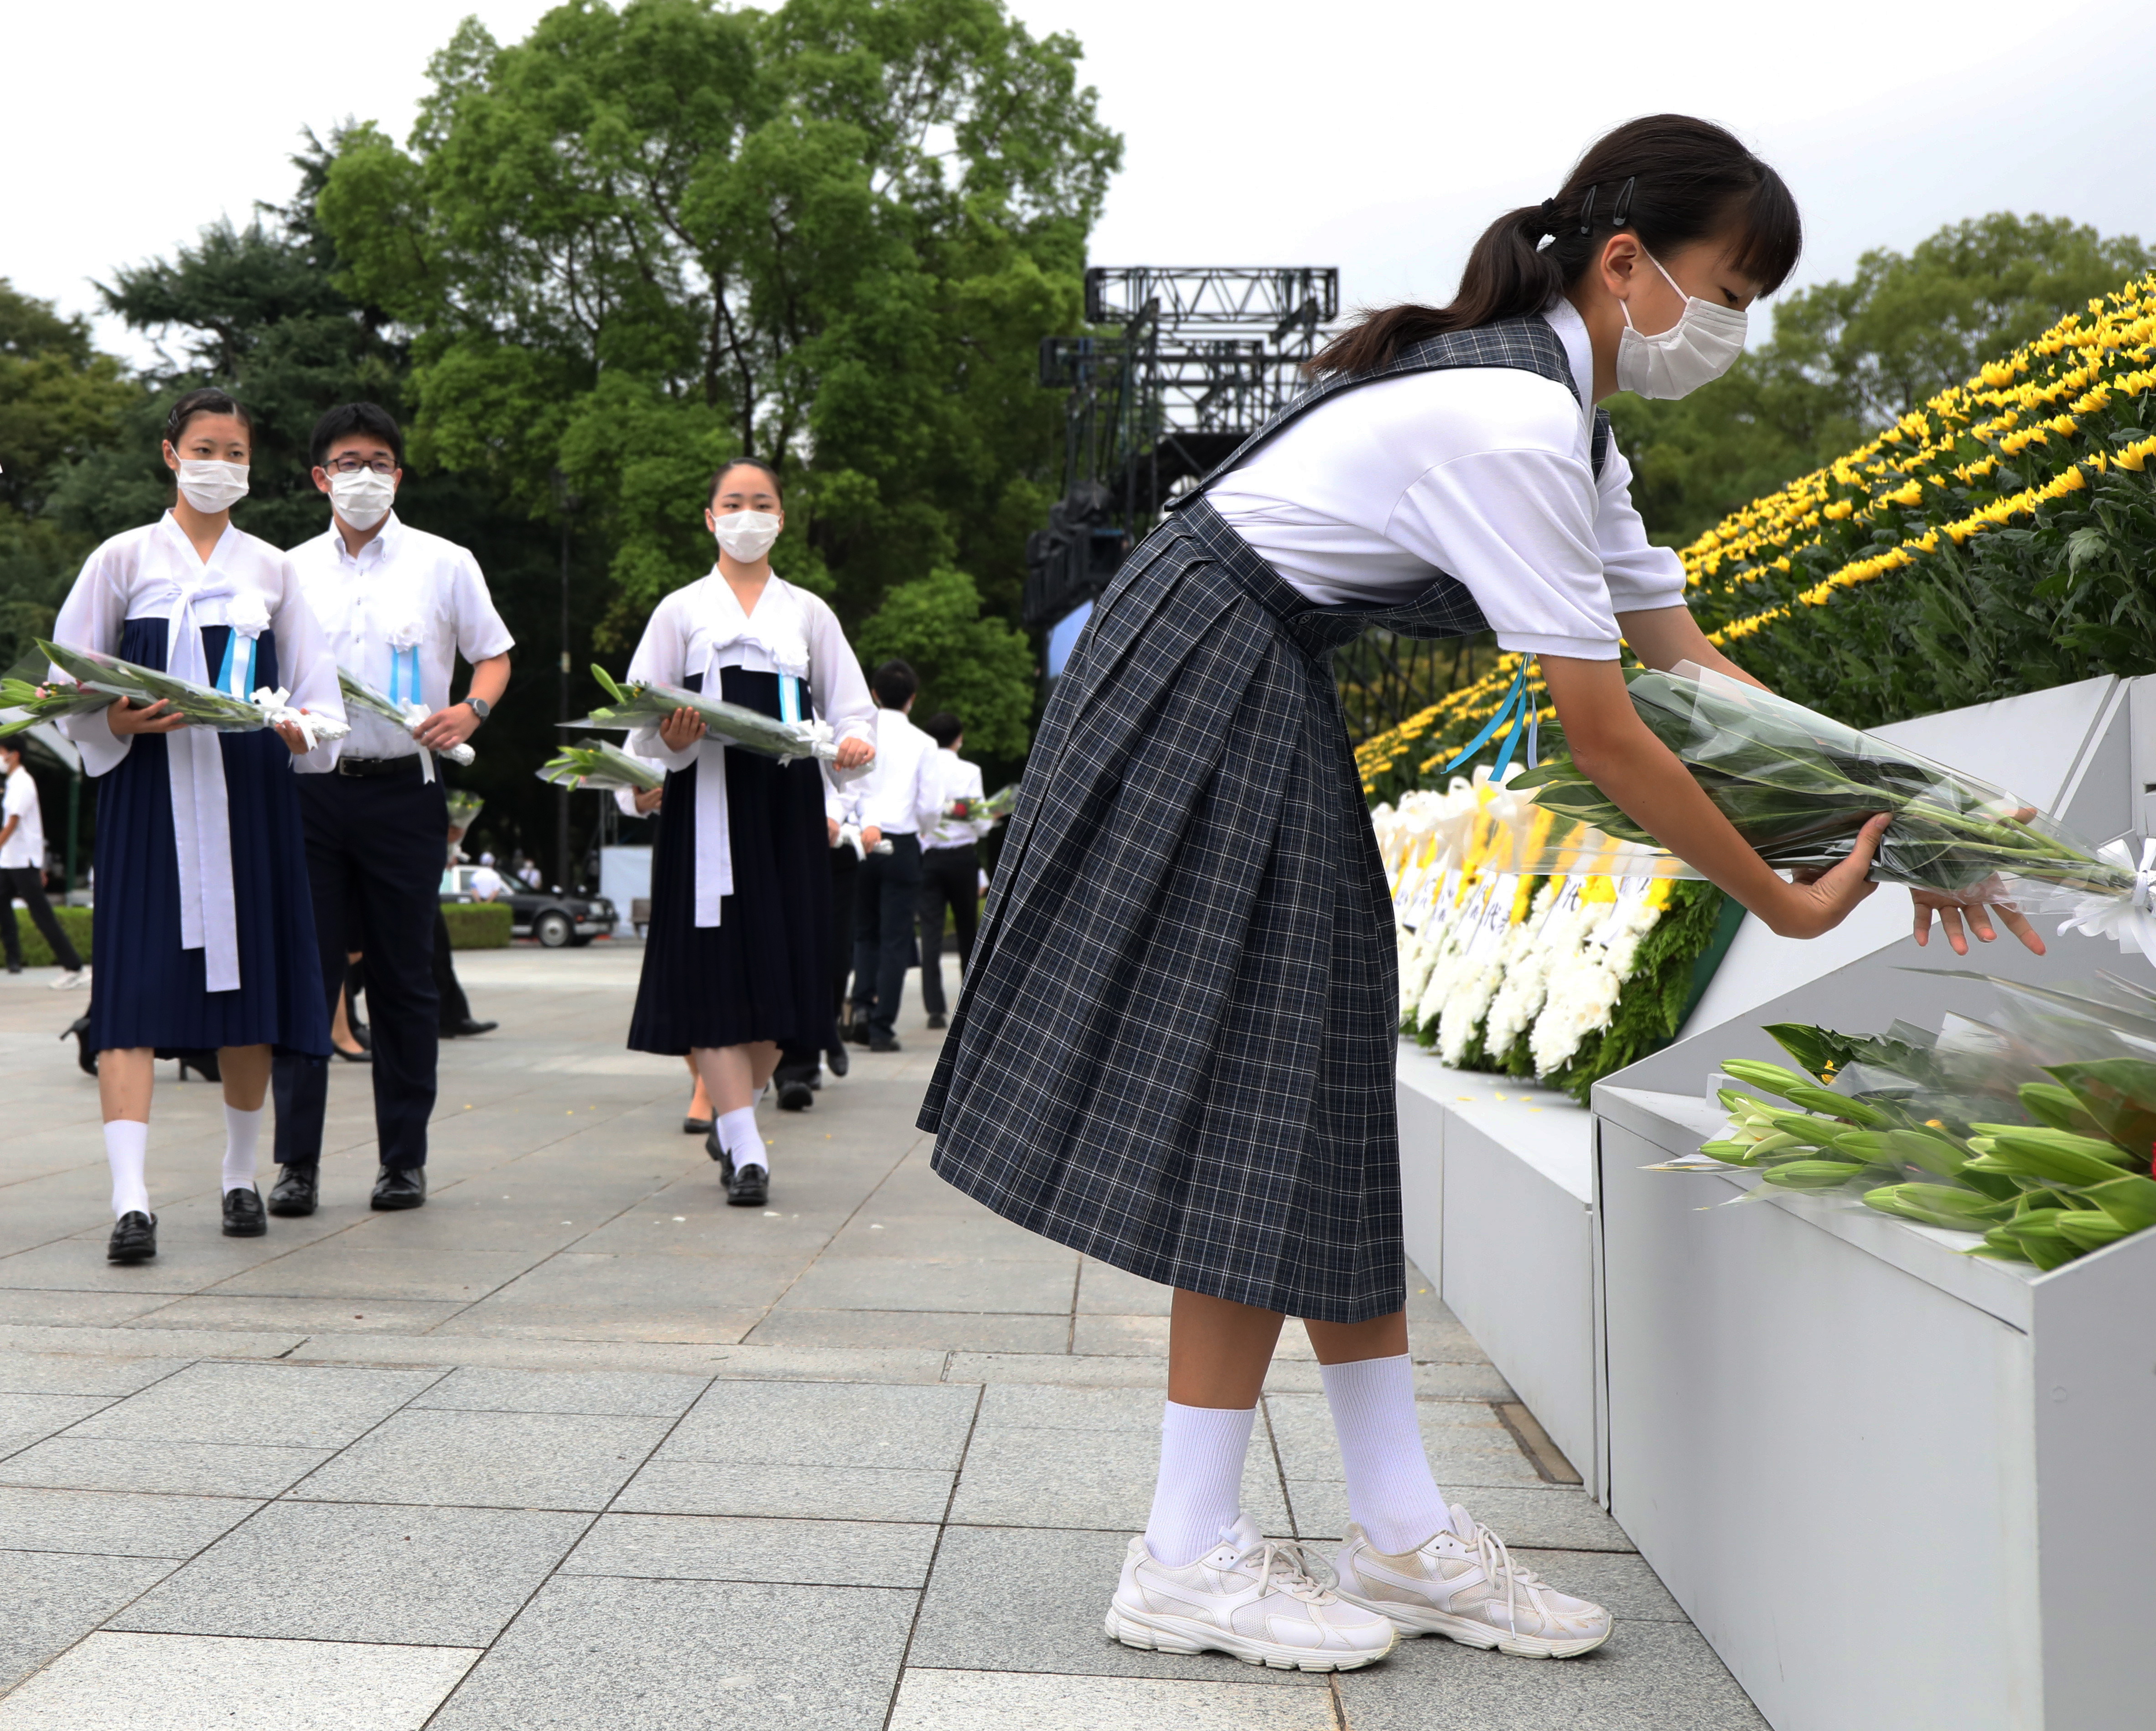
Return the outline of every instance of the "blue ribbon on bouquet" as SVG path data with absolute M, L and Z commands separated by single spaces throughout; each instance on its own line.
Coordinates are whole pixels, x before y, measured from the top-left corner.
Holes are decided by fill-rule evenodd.
M 387 695 L 393 705 L 401 707 L 413 702 L 421 702 L 419 651 L 416 645 L 408 650 L 392 650 L 390 675 Z
M 236 628 L 228 632 L 215 684 L 218 689 L 239 698 L 247 698 L 256 688 L 257 638 L 244 637 Z M 236 683 L 234 675 L 236 646 L 244 641 L 247 647 L 244 683 Z
M 797 678 L 782 673 L 778 677 L 780 709 L 780 719 L 786 723 L 797 724 L 801 721 L 801 698 L 803 682 Z
M 1480 731 L 1439 773 L 1449 774 L 1469 761 L 1510 723 L 1511 730 L 1492 771 L 1492 781 L 1502 781 L 1524 736 L 1527 768 L 1537 766 L 1538 712 L 1527 689 L 1528 657 L 1522 656 L 1504 701 Z

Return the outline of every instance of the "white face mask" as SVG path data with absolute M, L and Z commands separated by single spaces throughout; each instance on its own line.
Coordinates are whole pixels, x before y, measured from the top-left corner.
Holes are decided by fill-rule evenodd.
M 177 472 L 177 490 L 195 510 L 211 515 L 226 510 L 249 493 L 249 465 L 213 460 L 182 459 Z
M 713 531 L 720 547 L 738 562 L 752 563 L 763 557 L 779 535 L 783 521 L 777 515 L 744 510 L 715 518 Z
M 1626 327 L 1620 335 L 1615 371 L 1620 387 L 1648 399 L 1681 398 L 1727 372 L 1743 350 L 1748 325 L 1746 311 L 1688 296 L 1679 320 L 1666 330 L 1650 336 L 1633 327 L 1628 305 L 1620 301 Z M 1645 254 L 1679 294 L 1685 293 L 1651 254 Z
M 349 473 L 333 473 L 331 477 L 329 495 L 337 515 L 353 528 L 364 531 L 372 529 L 387 515 L 395 498 L 395 485 L 391 478 L 366 468 Z

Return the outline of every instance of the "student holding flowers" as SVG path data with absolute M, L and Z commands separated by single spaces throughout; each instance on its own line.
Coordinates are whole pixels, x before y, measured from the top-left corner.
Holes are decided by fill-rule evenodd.
M 146 1163 L 154 1056 L 158 1048 L 219 1051 L 228 1134 L 223 1172 L 223 1232 L 259 1237 L 267 1226 L 254 1173 L 273 1047 L 326 1056 L 330 1032 L 314 938 L 293 771 L 319 773 L 333 766 L 336 745 L 311 746 L 298 724 L 234 734 L 190 726 L 163 701 L 140 706 L 124 699 L 61 722 L 98 783 L 93 949 L 98 969 L 85 1043 L 96 1053 L 115 1216 L 108 1260 L 136 1264 L 157 1254 L 157 1219 L 146 1191 Z M 162 454 L 177 478 L 177 498 L 157 522 L 110 539 L 91 554 L 57 617 L 54 643 L 105 653 L 228 691 L 288 689 L 288 708 L 343 720 L 335 664 L 284 554 L 230 524 L 230 507 L 247 493 L 253 426 L 245 409 L 221 391 L 203 388 L 182 396 L 168 416 Z
M 1181 500 L 1098 602 L 1045 713 L 957 1011 L 922 1113 L 941 1175 L 1009 1219 L 1175 1291 L 1160 1470 L 1147 1533 L 1131 1542 L 1106 1628 L 1127 1644 L 1322 1670 L 1370 1663 L 1404 1634 L 1432 1633 L 1520 1655 L 1568 1657 L 1607 1639 L 1609 1614 L 1539 1580 L 1434 1482 L 1417 1427 L 1407 1336 L 1393 1076 L 1398 1004 L 1392 912 L 1330 665 L 1331 651 L 1373 627 L 1432 638 L 1492 629 L 1502 648 L 1537 658 L 1575 762 L 1641 827 L 1785 935 L 1823 933 L 1860 901 L 1883 818 L 1872 819 L 1845 861 L 1809 883 L 1785 881 L 1748 848 L 1626 700 L 1619 641 L 1658 668 L 1686 660 L 1735 675 L 1691 619 L 1676 556 L 1648 545 L 1599 402 L 1619 391 L 1680 397 L 1722 373 L 1742 351 L 1748 305 L 1784 280 L 1800 250 L 1800 220 L 1784 182 L 1725 130 L 1681 115 L 1634 120 L 1593 145 L 1553 197 L 1498 218 L 1474 247 L 1450 306 L 1400 306 L 1368 315 L 1317 357 L 1316 382 Z M 1352 1521 L 1332 1591 L 1240 1510 L 1240 1483 L 1257 1397 L 1284 1316 L 1303 1319 L 1319 1361 L 1342 1454 Z

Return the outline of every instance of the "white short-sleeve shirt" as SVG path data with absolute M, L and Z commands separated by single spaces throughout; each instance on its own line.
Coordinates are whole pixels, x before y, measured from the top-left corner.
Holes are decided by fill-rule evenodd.
M 16 825 L 0 845 L 0 869 L 44 867 L 45 848 L 38 789 L 28 771 L 18 761 L 17 768 L 5 777 L 4 793 L 0 793 L 0 828 L 11 818 Z M 0 899 L 0 918 L 9 917 L 4 901 Z
M 473 555 L 442 537 L 403 525 L 393 510 L 378 534 L 354 558 L 333 521 L 327 531 L 292 549 L 289 556 L 311 608 L 325 628 L 336 665 L 401 703 L 418 700 L 431 712 L 449 706 L 455 655 L 474 663 L 506 653 L 515 645 Z M 383 759 L 413 755 L 420 749 L 408 731 L 365 710 L 354 709 L 345 751 L 352 756 Z M 414 651 L 418 676 L 417 694 L 408 689 Z
M 1565 385 L 1517 367 L 1464 367 L 1414 374 L 1365 385 L 1312 407 L 1207 491 L 1219 514 L 1297 591 L 1321 604 L 1403 604 L 1443 571 L 1467 586 L 1504 649 L 1602 660 L 1618 656 L 1618 613 L 1683 605 L 1684 571 L 1675 552 L 1650 545 L 1629 495 L 1630 468 L 1612 439 L 1599 479 L 1591 466 L 1593 413 Z M 1591 379 L 1593 360 L 1587 329 L 1574 307 L 1561 299 L 1543 315 L 1565 347 L 1575 379 Z

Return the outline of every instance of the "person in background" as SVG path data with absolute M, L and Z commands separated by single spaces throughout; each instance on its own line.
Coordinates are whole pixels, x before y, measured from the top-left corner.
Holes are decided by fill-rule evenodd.
M 351 947 L 364 953 L 378 1164 L 370 1206 L 387 1211 L 424 1205 L 429 1124 L 436 1101 L 439 1008 L 433 965 L 449 813 L 430 752 L 459 745 L 476 733 L 508 685 L 511 640 L 475 560 L 465 549 L 402 523 L 393 507 L 402 476 L 402 430 L 380 406 L 360 402 L 331 408 L 313 428 L 313 482 L 330 505 L 331 524 L 289 556 L 311 609 L 321 621 L 338 667 L 423 718 L 413 727 L 358 712 L 333 775 L 311 779 L 301 791 L 309 879 L 324 980 L 337 978 Z M 278 1180 L 268 1205 L 273 1215 L 305 1216 L 316 1211 L 327 1090 L 326 1064 L 292 1053 L 276 1060 Z M 451 702 L 451 680 L 459 654 L 472 666 L 465 697 Z
M 456 975 L 451 955 L 452 947 L 447 924 L 438 899 L 436 904 L 433 975 L 439 1001 L 438 1025 L 441 1038 L 477 1037 L 496 1030 L 498 1021 L 475 1019 Z M 448 863 L 454 865 L 459 858 L 465 830 L 452 824 L 448 835 Z
M 940 780 L 934 740 L 907 719 L 918 689 L 918 678 L 908 663 L 895 658 L 879 665 L 869 681 L 875 705 L 876 761 L 861 796 L 863 842 L 870 851 L 856 874 L 855 922 L 854 1038 L 875 1053 L 901 1051 L 895 1028 L 906 970 L 911 965 L 921 885 L 921 835 L 938 820 Z M 888 854 L 874 851 L 883 839 L 893 844 Z
M 4 778 L 4 795 L 0 795 L 0 940 L 3 939 L 8 973 L 22 971 L 22 951 L 12 904 L 18 898 L 24 903 L 33 922 L 52 950 L 62 971 L 51 985 L 55 991 L 85 985 L 89 976 L 80 957 L 44 896 L 45 845 L 38 791 L 14 739 L 0 740 L 0 778 Z
M 684 1054 L 684 1061 L 692 1080 L 692 1096 L 682 1121 L 682 1133 L 696 1136 L 710 1136 L 716 1126 L 706 1082 L 691 1054 Z M 662 787 L 647 790 L 621 788 L 615 791 L 616 804 L 624 816 L 634 818 L 649 817 L 659 822 L 665 791 Z
M 923 729 L 939 747 L 933 760 L 940 791 L 937 821 L 923 832 L 919 919 L 922 998 L 931 1030 L 946 1027 L 947 1009 L 940 965 L 947 906 L 953 924 L 962 972 L 971 955 L 978 915 L 978 844 L 991 826 L 985 822 L 952 818 L 947 814 L 953 801 L 983 798 L 983 775 L 978 766 L 959 757 L 964 738 L 959 718 L 945 710 L 930 717 Z

